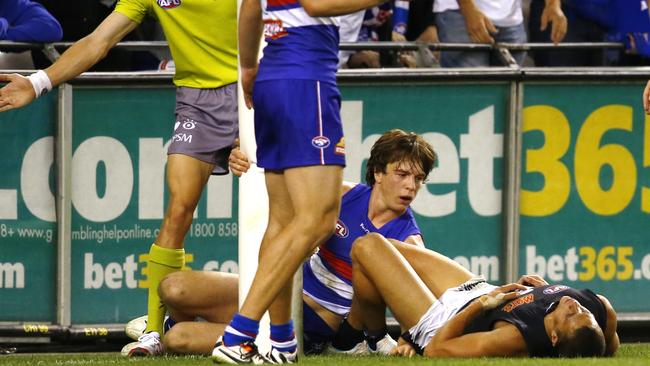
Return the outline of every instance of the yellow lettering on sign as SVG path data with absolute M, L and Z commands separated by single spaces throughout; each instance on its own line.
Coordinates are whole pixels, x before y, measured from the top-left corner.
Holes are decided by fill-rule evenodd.
M 583 271 L 578 274 L 579 281 L 591 281 L 595 277 L 596 273 L 596 266 L 595 268 L 596 260 L 596 251 L 593 247 L 589 247 L 585 246 L 579 248 L 579 255 L 585 258 L 581 260 L 581 264 Z
M 575 177 L 577 191 L 586 207 L 593 212 L 600 215 L 614 215 L 619 213 L 627 207 L 633 198 L 635 192 L 637 171 L 634 158 L 628 149 L 619 144 L 611 144 L 601 145 L 601 141 L 606 132 L 613 130 L 633 131 L 632 107 L 620 105 L 610 105 L 598 109 L 591 113 L 582 126 L 576 142 L 575 153 Z M 610 189 L 603 189 L 600 183 L 600 171 L 607 164 L 613 171 L 613 181 Z
M 629 257 L 633 256 L 633 246 L 622 246 L 618 248 L 618 256 L 617 261 L 619 270 L 618 271 L 616 277 L 619 280 L 628 280 L 632 278 L 634 271 L 634 266 L 632 262 Z
M 569 198 L 571 180 L 569 170 L 560 160 L 566 153 L 570 145 L 570 129 L 568 120 L 562 112 L 555 107 L 540 105 L 525 108 L 523 112 L 523 132 L 540 131 L 544 134 L 544 144 L 541 148 L 525 150 L 525 158 L 526 164 L 525 169 L 526 173 L 536 172 L 542 174 L 544 178 L 544 186 L 540 191 L 521 190 L 521 197 L 520 214 L 530 216 L 547 216 L 555 213 L 561 209 Z
M 643 163 L 643 167 L 647 167 L 650 166 L 650 116 L 645 114 L 644 135 L 644 140 Z M 642 187 L 641 192 L 641 208 L 642 212 L 650 213 L 650 188 Z

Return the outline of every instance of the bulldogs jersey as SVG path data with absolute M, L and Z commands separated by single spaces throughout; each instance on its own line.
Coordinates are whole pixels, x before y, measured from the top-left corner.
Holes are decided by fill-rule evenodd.
M 421 234 L 410 208 L 403 214 L 387 223 L 380 228 L 376 228 L 368 217 L 368 208 L 372 188 L 363 184 L 359 184 L 342 196 L 341 210 L 335 232 L 319 249 L 303 267 L 303 292 L 322 306 L 331 311 L 340 315 L 346 315 L 349 311 L 353 292 L 351 284 L 352 276 L 352 269 L 350 251 L 354 240 L 370 232 L 376 232 L 381 234 L 385 237 L 403 241 L 410 236 Z
M 264 49 L 257 76 L 256 81 L 284 79 L 304 79 L 335 83 L 338 58 L 338 50 L 339 36 L 338 29 L 339 21 L 338 17 L 310 17 L 302 7 L 298 0 L 261 0 L 264 25 L 264 35 L 267 45 Z
M 544 318 L 552 304 L 558 301 L 564 296 L 571 296 L 590 311 L 603 331 L 606 326 L 606 309 L 596 294 L 589 290 L 576 290 L 564 285 L 547 285 L 529 289 L 516 298 L 499 307 L 485 313 L 473 320 L 465 330 L 466 333 L 489 331 L 495 322 L 501 320 L 515 325 L 521 333 L 527 345 L 529 355 L 533 357 L 541 357 L 558 356 L 546 332 L 544 325 Z

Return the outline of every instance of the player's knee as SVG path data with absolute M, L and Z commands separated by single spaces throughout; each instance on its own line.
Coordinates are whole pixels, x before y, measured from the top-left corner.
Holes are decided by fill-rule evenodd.
M 351 258 L 355 261 L 359 261 L 369 257 L 376 253 L 379 247 L 387 245 L 385 239 L 381 234 L 372 232 L 374 233 L 369 233 L 356 239 L 353 243 L 351 250 Z
M 181 276 L 182 278 L 182 272 L 176 272 L 168 275 L 159 283 L 158 289 L 159 297 L 163 303 L 170 307 L 177 307 L 180 303 L 186 296 L 185 290 L 185 286 L 183 286 Z
M 178 199 L 174 199 L 170 201 L 168 209 L 165 214 L 167 218 L 173 222 L 182 222 L 192 218 L 196 205 L 195 204 Z
M 189 344 L 188 341 L 193 335 L 188 332 L 185 328 L 183 323 L 177 323 L 164 334 L 163 343 L 167 352 L 172 353 L 182 354 L 187 352 Z
M 297 215 L 295 219 L 297 227 L 299 227 L 304 234 L 308 237 L 310 242 L 319 243 L 330 237 L 334 232 L 336 225 L 336 215 L 322 215 L 318 216 L 304 215 Z

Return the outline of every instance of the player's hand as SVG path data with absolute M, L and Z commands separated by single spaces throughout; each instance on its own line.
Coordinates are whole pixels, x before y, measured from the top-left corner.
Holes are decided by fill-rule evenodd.
M 541 15 L 540 28 L 541 31 L 545 31 L 549 23 L 552 23 L 550 39 L 551 38 L 552 43 L 557 44 L 563 40 L 567 32 L 567 19 L 561 9 L 560 1 L 548 3 L 545 7 Z
M 239 148 L 238 143 L 237 146 L 231 150 L 229 158 L 229 167 L 234 176 L 240 177 L 243 173 L 247 172 L 250 167 L 250 163 L 247 157 Z
M 491 292 L 485 295 L 480 296 L 478 300 L 482 305 L 484 310 L 488 310 L 493 309 L 504 303 L 513 299 L 518 296 L 517 290 L 526 290 L 526 287 L 520 284 L 516 283 L 512 283 L 507 285 L 501 286 L 497 288 Z
M 650 79 L 647 84 L 643 93 L 643 103 L 644 109 L 646 114 L 650 114 Z
M 535 275 L 524 275 L 516 282 L 519 284 L 526 286 L 538 287 L 548 285 L 548 284 L 541 276 Z
M 405 344 L 400 344 L 396 347 L 391 350 L 389 354 L 392 356 L 413 357 L 416 353 L 416 352 L 412 345 L 407 343 L 403 343 Z
M 2 112 L 22 107 L 30 103 L 36 98 L 36 94 L 32 85 L 28 78 L 18 74 L 0 74 L 0 82 L 5 82 L 9 83 L 0 89 L 0 112 Z
M 256 76 L 258 69 L 257 64 L 255 67 L 249 68 L 241 68 L 241 72 L 242 88 L 244 96 L 245 104 L 248 109 L 253 109 L 253 88 Z
M 498 31 L 489 18 L 484 15 L 481 11 L 473 7 L 470 9 L 462 11 L 465 19 L 467 31 L 472 42 L 477 43 L 485 43 L 492 44 L 495 42 L 491 34 L 496 34 Z

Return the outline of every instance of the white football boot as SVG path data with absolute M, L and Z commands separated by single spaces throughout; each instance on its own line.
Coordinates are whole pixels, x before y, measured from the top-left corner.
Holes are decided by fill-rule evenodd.
M 369 350 L 372 354 L 383 355 L 390 355 L 390 352 L 398 345 L 396 341 L 388 334 L 387 334 L 376 343 L 376 349 L 374 350 L 369 346 Z
M 289 364 L 296 363 L 298 359 L 297 350 L 293 352 L 283 352 L 276 349 L 272 347 L 271 351 L 267 352 L 264 356 L 268 363 L 277 364 Z
M 121 354 L 126 357 L 151 356 L 156 356 L 163 355 L 165 352 L 159 333 L 155 332 L 150 332 L 139 337 L 138 341 L 129 343 L 122 348 Z
M 328 354 L 343 354 L 355 356 L 364 356 L 372 354 L 365 339 L 354 346 L 354 347 L 348 350 L 340 350 L 330 345 L 327 349 L 325 353 Z
M 220 337 L 216 343 L 211 356 L 214 363 L 239 364 L 259 364 L 270 363 L 266 358 L 259 353 L 256 344 L 252 341 L 247 341 L 230 347 L 223 344 L 222 337 Z

